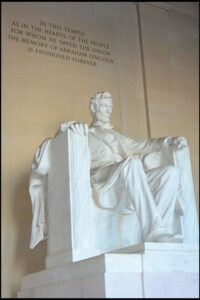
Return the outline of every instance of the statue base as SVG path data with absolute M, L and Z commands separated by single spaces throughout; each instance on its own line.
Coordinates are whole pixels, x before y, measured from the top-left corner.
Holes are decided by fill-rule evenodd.
M 60 265 L 52 267 L 48 267 L 46 270 L 25 276 L 22 280 L 21 289 L 18 293 L 18 298 L 173 298 L 198 298 L 198 284 L 199 280 L 198 276 L 199 254 L 198 245 L 163 243 L 144 243 L 114 251 L 94 257 L 75 262 L 70 262 Z

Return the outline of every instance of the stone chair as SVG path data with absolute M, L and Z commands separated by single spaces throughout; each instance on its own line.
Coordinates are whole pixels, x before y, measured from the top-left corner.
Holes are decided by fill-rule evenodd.
M 51 140 L 49 154 L 50 166 L 48 174 L 47 216 L 48 231 L 47 238 L 48 250 L 47 265 L 59 260 L 63 261 L 63 257 L 75 261 L 129 246 L 142 243 L 142 236 L 139 222 L 136 213 L 129 215 L 121 215 L 110 210 L 99 207 L 92 197 L 91 193 L 90 176 L 90 157 L 87 137 L 75 134 L 68 129 Z M 187 147 L 175 153 L 172 149 L 152 153 L 142 157 L 143 164 L 145 169 L 167 165 L 175 165 L 181 168 L 182 183 L 185 187 L 182 191 L 182 201 L 184 200 L 186 208 L 183 217 L 177 214 L 174 225 L 176 229 L 177 233 L 184 232 L 184 243 L 188 243 L 193 244 L 197 243 L 198 231 L 197 220 L 189 154 L 189 149 Z M 184 165 L 181 163 L 184 157 Z M 179 205 L 182 206 L 179 199 Z M 187 185 L 183 184 L 187 181 Z

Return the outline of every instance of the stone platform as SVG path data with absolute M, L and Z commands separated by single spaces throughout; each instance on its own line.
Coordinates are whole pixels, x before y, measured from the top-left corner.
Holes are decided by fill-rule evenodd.
M 18 293 L 18 298 L 72 298 L 171 298 L 198 298 L 198 281 L 199 252 L 198 245 L 157 243 L 144 243 L 118 250 L 80 261 L 47 268 L 46 270 L 25 276 L 22 280 L 21 289 Z

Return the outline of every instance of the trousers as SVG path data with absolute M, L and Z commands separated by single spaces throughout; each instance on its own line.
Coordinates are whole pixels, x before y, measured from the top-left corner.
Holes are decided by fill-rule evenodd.
M 166 233 L 172 234 L 173 230 L 173 221 L 177 196 L 179 187 L 180 179 L 179 169 L 172 165 L 163 167 L 159 167 L 147 170 L 144 170 L 141 160 L 138 158 L 130 157 L 115 165 L 106 167 L 95 177 L 97 178 L 96 191 L 98 195 L 99 202 L 102 207 L 111 209 L 119 213 L 129 214 L 135 211 L 142 229 L 143 239 L 146 240 L 152 232 L 160 228 L 164 228 Z

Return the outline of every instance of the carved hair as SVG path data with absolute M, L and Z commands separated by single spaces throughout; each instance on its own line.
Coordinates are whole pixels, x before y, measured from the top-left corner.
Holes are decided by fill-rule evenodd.
M 111 94 L 110 93 L 105 91 L 106 92 L 99 92 L 93 95 L 90 100 L 90 104 L 89 107 L 92 114 L 94 114 L 94 106 L 99 104 L 100 103 L 102 99 L 109 98 L 111 98 Z

